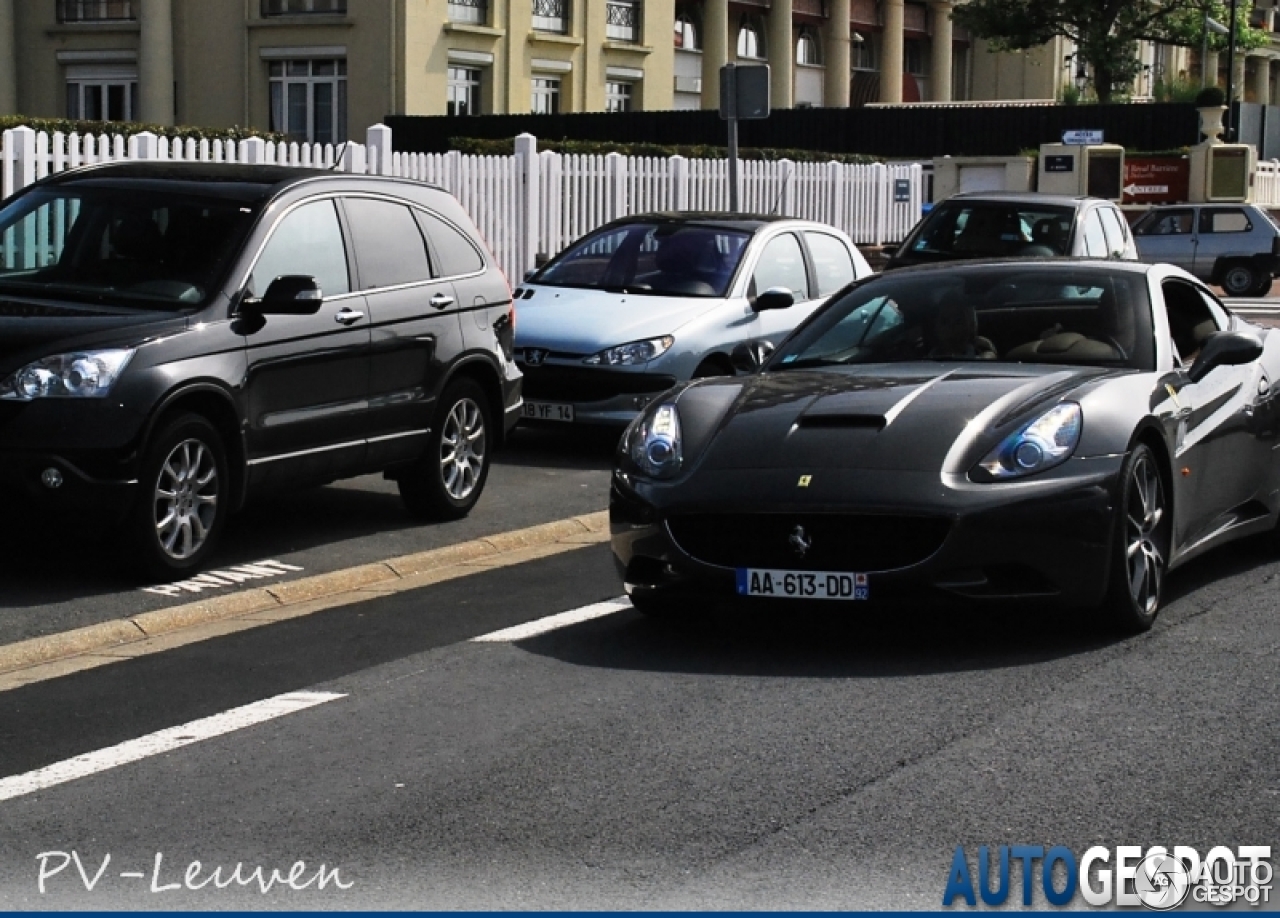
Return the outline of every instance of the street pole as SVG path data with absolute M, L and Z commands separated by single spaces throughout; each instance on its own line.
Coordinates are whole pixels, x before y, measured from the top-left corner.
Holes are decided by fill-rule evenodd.
M 1202 46 L 1200 59 L 1201 63 L 1201 77 L 1200 84 L 1202 88 L 1208 85 L 1207 80 L 1207 56 L 1208 48 L 1209 16 L 1207 10 L 1205 10 L 1202 26 Z
M 736 77 L 736 67 L 730 62 L 722 72 L 722 82 L 727 79 L 729 84 L 729 99 L 733 101 L 729 108 L 727 121 L 728 137 L 728 171 L 729 193 L 729 211 L 735 213 L 739 211 L 739 199 L 738 176 L 739 169 L 737 92 Z
M 1226 110 L 1224 114 L 1224 138 L 1229 142 L 1236 140 L 1233 113 L 1234 80 L 1237 25 L 1237 0 L 1230 0 L 1229 9 L 1228 40 L 1228 62 L 1226 84 Z

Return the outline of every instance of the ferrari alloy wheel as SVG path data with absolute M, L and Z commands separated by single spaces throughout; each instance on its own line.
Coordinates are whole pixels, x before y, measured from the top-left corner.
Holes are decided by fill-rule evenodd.
M 1227 267 L 1222 276 L 1222 288 L 1227 295 L 1237 297 L 1257 295 L 1253 292 L 1261 286 L 1262 277 L 1256 269 L 1247 263 L 1241 262 L 1236 262 Z
M 226 492 L 228 477 L 224 452 L 218 432 L 208 421 L 196 414 L 181 415 L 163 428 L 154 439 L 145 459 L 139 499 L 129 522 L 131 547 L 147 575 L 170 580 L 198 567 L 211 551 L 225 521 L 229 504 Z
M 398 480 L 402 501 L 412 514 L 433 519 L 456 519 L 465 516 L 477 502 L 485 484 L 490 465 L 488 401 L 480 386 L 470 379 L 460 379 L 449 387 L 442 396 L 432 428 L 427 455 L 412 469 L 401 474 Z
M 1163 584 L 1168 563 L 1171 523 L 1164 482 L 1154 454 L 1146 444 L 1137 444 L 1130 454 L 1124 468 L 1119 508 L 1118 535 L 1111 576 L 1109 607 L 1114 624 L 1130 634 L 1149 630 L 1158 614 Z

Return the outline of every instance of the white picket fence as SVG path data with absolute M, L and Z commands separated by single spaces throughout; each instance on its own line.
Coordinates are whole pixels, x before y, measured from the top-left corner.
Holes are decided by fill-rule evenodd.
M 1258 161 L 1254 175 L 1254 183 L 1253 188 L 1254 202 L 1260 205 L 1270 207 L 1280 207 L 1280 161 L 1272 159 L 1267 161 Z
M 338 169 L 349 173 L 392 175 L 436 184 L 452 192 L 471 216 L 509 278 L 519 280 L 539 257 L 550 256 L 605 222 L 628 214 L 664 210 L 724 211 L 728 206 L 728 169 L 726 160 L 578 155 L 538 152 L 536 138 L 526 133 L 517 137 L 513 156 L 393 153 L 391 129 L 377 124 L 368 130 L 365 144 L 319 145 L 271 142 L 256 138 L 239 141 L 170 140 L 146 133 L 123 137 L 46 134 L 23 127 L 3 131 L 0 153 L 0 192 L 4 198 L 49 174 L 84 165 L 121 160 L 250 163 Z M 900 240 L 917 220 L 923 205 L 924 180 L 921 165 L 802 163 L 783 161 L 741 163 L 739 197 L 743 211 L 816 219 L 843 229 L 860 245 Z

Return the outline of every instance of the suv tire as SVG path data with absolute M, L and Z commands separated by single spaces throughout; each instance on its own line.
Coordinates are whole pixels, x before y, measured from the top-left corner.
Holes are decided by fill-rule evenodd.
M 433 422 L 426 455 L 398 477 L 399 490 L 405 507 L 415 516 L 436 520 L 460 519 L 469 513 L 483 491 L 490 465 L 490 433 L 492 429 L 488 399 L 479 384 L 470 379 L 463 378 L 451 383 L 440 398 Z
M 134 562 L 148 576 L 163 581 L 172 580 L 199 568 L 213 551 L 230 511 L 230 479 L 222 439 L 216 428 L 201 415 L 183 413 L 164 424 L 145 451 L 139 483 L 140 493 L 125 523 L 125 545 Z

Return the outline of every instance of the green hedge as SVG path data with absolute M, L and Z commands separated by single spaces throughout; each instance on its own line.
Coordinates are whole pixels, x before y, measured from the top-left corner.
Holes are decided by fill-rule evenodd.
M 693 159 L 724 159 L 727 155 L 727 148 L 708 145 L 663 145 L 648 143 L 616 143 L 604 141 L 562 140 L 557 141 L 538 138 L 538 149 L 566 154 L 603 155 L 616 152 L 628 156 L 667 157 L 678 155 Z M 743 148 L 738 151 L 741 159 L 773 161 L 787 159 L 796 162 L 837 162 L 853 164 L 870 164 L 880 161 L 875 158 L 861 154 L 839 154 L 808 150 L 773 148 Z M 482 139 L 461 137 L 449 139 L 450 148 L 466 154 L 483 155 L 511 155 L 514 150 L 514 139 Z
M 39 132 L 68 134 L 72 133 L 128 137 L 143 132 L 149 132 L 167 138 L 219 141 L 229 140 L 236 141 L 256 137 L 271 141 L 285 140 L 285 135 L 248 128 L 236 127 L 221 129 L 186 126 L 166 126 L 136 122 L 103 122 L 34 117 L 15 115 L 11 116 L 0 116 L 0 131 L 23 126 L 29 127 Z

